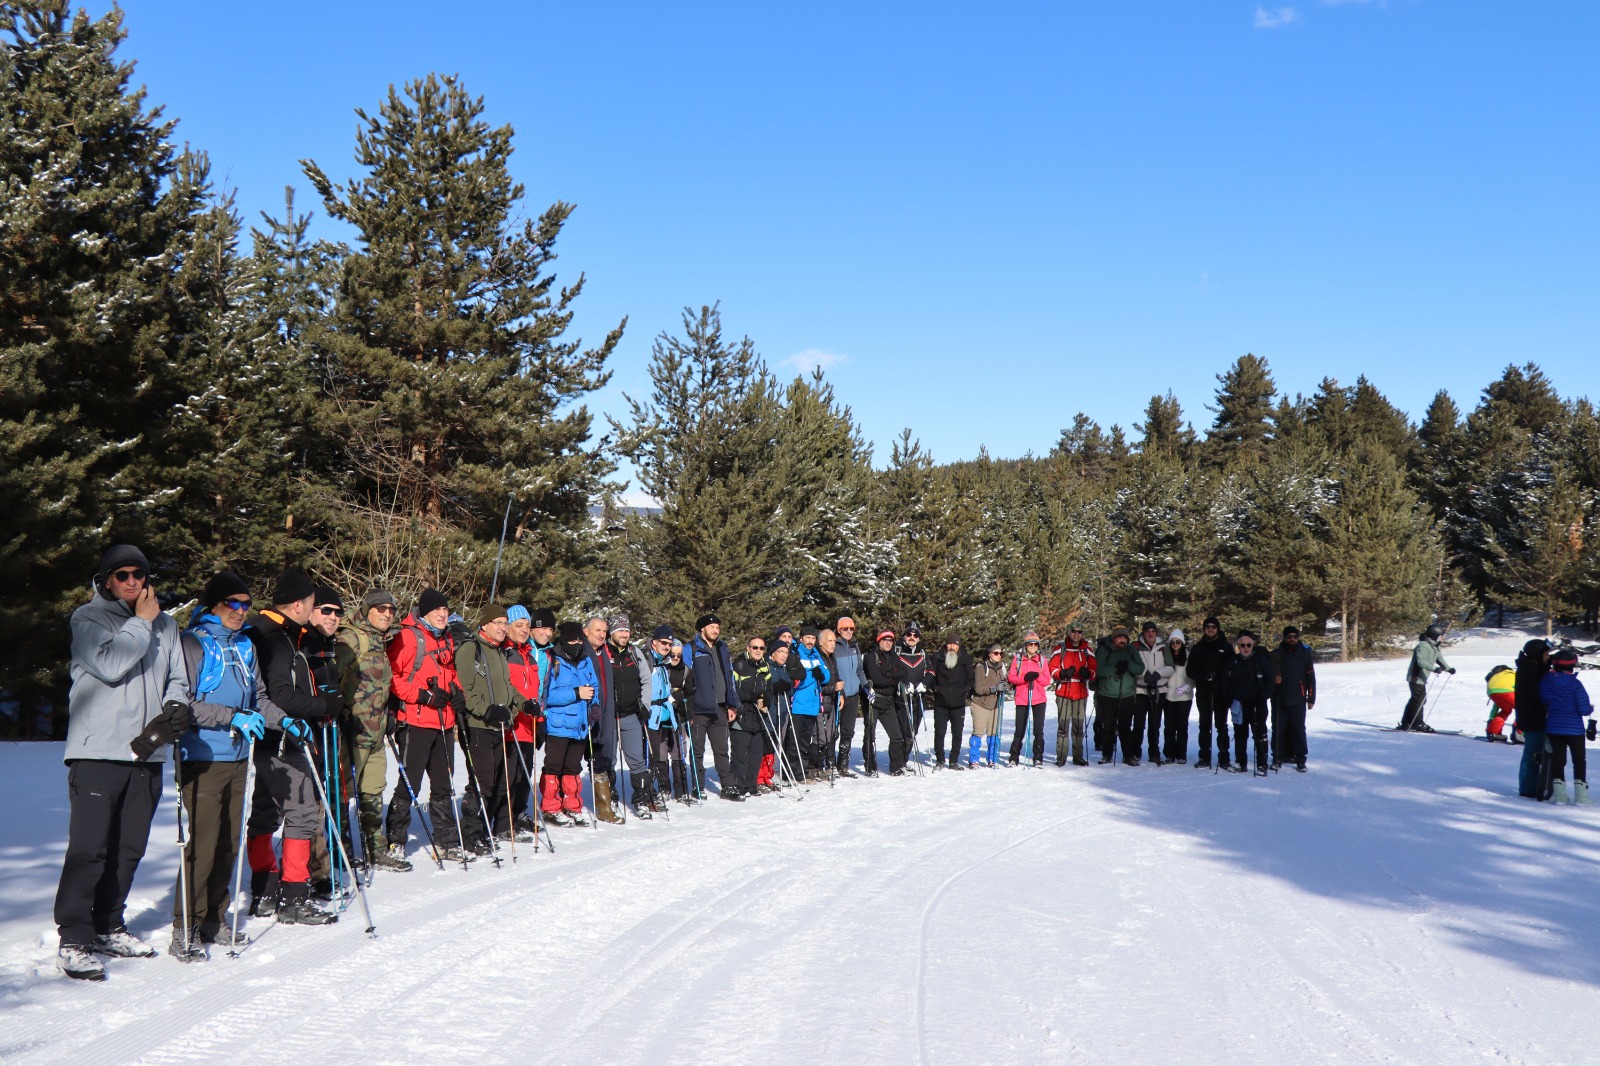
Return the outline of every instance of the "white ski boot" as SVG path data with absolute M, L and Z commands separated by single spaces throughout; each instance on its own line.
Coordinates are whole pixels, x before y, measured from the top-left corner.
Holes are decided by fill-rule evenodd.
M 1587 783 L 1583 781 L 1576 781 L 1574 788 L 1576 805 L 1593 805 L 1590 797 Z
M 1552 789 L 1551 802 L 1557 804 L 1564 805 L 1568 803 L 1567 785 L 1564 779 L 1558 779 L 1552 783 Z

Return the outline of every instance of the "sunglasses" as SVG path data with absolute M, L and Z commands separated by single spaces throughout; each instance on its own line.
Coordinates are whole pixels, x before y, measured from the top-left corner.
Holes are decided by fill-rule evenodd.
M 343 608 L 330 606 L 317 607 L 319 613 L 325 616 L 342 617 L 345 613 Z
M 395 606 L 386 604 L 374 606 L 369 610 L 384 614 L 394 614 L 396 609 Z
M 765 644 L 750 644 L 748 646 L 749 650 L 756 651 L 765 651 L 766 649 Z
M 1253 648 L 1255 646 L 1253 642 L 1247 641 L 1239 642 L 1238 647 L 1245 649 Z
M 838 626 L 839 632 L 854 632 L 857 628 L 854 626 Z
M 234 611 L 246 611 L 251 607 L 252 601 L 248 600 L 229 599 L 222 601 L 222 605 L 227 608 Z
M 116 581 L 125 583 L 136 581 L 144 581 L 147 577 L 147 570 L 140 568 L 134 568 L 130 569 L 117 571 L 110 575 L 111 579 Z

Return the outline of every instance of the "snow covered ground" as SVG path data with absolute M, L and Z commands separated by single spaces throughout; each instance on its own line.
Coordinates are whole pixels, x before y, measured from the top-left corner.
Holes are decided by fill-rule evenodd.
M 1515 797 L 1516 748 L 1482 742 L 1484 673 L 1514 656 L 1526 633 L 1484 630 L 1446 652 L 1460 670 L 1430 718 L 1467 736 L 1392 734 L 1405 696 L 1403 661 L 1320 666 L 1310 772 L 1259 779 L 1176 766 L 1011 769 L 813 786 L 808 795 L 673 809 L 671 820 L 557 832 L 555 855 L 520 850 L 516 867 L 434 870 L 380 876 L 370 896 L 380 936 L 369 941 L 354 911 L 332 929 L 269 928 L 244 956 L 185 968 L 172 960 L 112 960 L 105 984 L 71 983 L 54 971 L 51 908 L 65 832 L 66 800 L 59 745 L 0 745 L 0 1060 L 9 1063 L 217 1062 L 448 1063 L 1039 1063 L 1575 1063 L 1600 1061 L 1596 990 L 1600 983 L 1600 809 L 1538 805 Z M 176 861 L 170 790 L 131 899 L 130 926 L 164 948 Z

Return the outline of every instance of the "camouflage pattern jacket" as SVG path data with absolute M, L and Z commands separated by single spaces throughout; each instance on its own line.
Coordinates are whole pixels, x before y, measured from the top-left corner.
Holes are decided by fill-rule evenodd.
M 363 619 L 344 621 L 336 636 L 335 659 L 339 689 L 346 702 L 349 715 L 368 733 L 383 733 L 390 712 L 392 671 L 385 647 L 395 632 L 380 633 Z

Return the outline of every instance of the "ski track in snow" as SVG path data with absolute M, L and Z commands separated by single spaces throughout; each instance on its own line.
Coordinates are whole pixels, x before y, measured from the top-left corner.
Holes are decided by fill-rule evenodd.
M 1482 743 L 1482 674 L 1513 656 L 1525 634 L 1487 631 L 1445 651 L 1460 672 L 1429 718 L 1466 736 L 1410 736 L 1368 727 L 1393 725 L 1405 697 L 1403 661 L 1319 665 L 1320 699 L 1311 721 L 1311 773 L 1250 777 L 1188 767 L 1104 766 L 1001 769 L 813 785 L 806 794 L 683 809 L 645 824 L 554 831 L 557 853 L 519 847 L 516 865 L 435 868 L 422 850 L 410 875 L 379 874 L 369 893 L 379 937 L 364 937 L 357 905 L 328 930 L 249 924 L 260 939 L 240 957 L 184 967 L 171 960 L 110 960 L 105 984 L 72 983 L 54 972 L 51 906 L 64 838 L 66 800 L 59 745 L 0 745 L 0 801 L 18 817 L 0 840 L 0 1062 L 21 1064 L 386 1063 L 891 1063 L 1585 1063 L 1598 1060 L 1594 996 L 1600 977 L 1600 812 L 1533 804 L 1515 797 L 1516 748 Z M 170 784 L 129 904 L 130 926 L 164 950 L 176 864 Z

